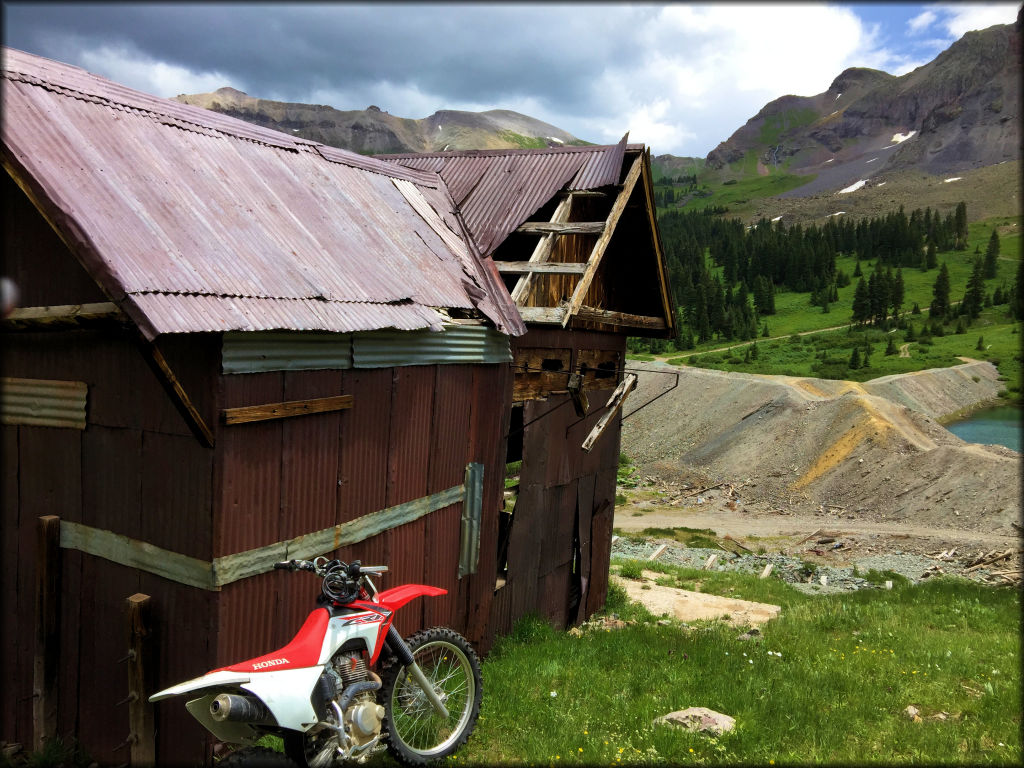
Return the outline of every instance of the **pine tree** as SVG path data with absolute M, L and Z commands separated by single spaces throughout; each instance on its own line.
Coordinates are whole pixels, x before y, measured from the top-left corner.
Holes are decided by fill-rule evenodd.
M 943 318 L 949 313 L 949 303 L 950 283 L 948 270 L 945 262 L 943 262 L 940 268 L 935 282 L 933 286 L 933 299 L 930 305 L 930 313 L 932 318 Z
M 967 315 L 972 319 L 976 319 L 980 314 L 983 306 L 985 294 L 984 288 L 983 263 L 982 258 L 975 258 L 971 276 L 968 281 L 964 297 L 960 306 L 960 312 Z
M 861 368 L 861 358 L 859 350 L 857 347 L 854 347 L 849 362 L 849 368 L 855 370 Z
M 894 318 L 900 315 L 905 297 L 905 288 L 902 273 L 902 269 L 898 269 L 891 285 L 890 300 Z
M 889 356 L 897 354 L 898 351 L 892 334 L 888 334 L 888 338 L 887 343 L 885 350 L 885 355 Z
M 871 318 L 871 307 L 869 290 L 867 282 L 861 276 L 856 287 L 852 307 L 852 318 L 854 322 L 861 324 L 865 323 Z
M 925 259 L 923 266 L 923 270 L 934 269 L 937 265 L 937 248 L 934 240 L 929 240 L 926 250 Z
M 998 235 L 994 228 L 987 246 L 984 261 L 984 274 L 985 278 L 996 278 L 998 265 L 997 262 L 1000 250 L 1000 243 Z
M 966 250 L 967 244 L 968 229 L 967 220 L 966 204 L 961 201 L 956 207 L 954 217 L 954 248 L 957 250 Z

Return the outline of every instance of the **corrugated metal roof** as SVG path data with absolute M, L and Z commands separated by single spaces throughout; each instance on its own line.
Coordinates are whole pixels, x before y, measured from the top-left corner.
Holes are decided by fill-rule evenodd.
M 436 174 L 410 169 L 278 133 L 209 111 L 140 93 L 72 67 L 4 47 L 3 130 L 6 157 L 21 182 L 27 185 L 106 291 L 152 336 L 160 333 L 241 330 L 319 330 L 343 332 L 381 328 L 440 328 L 441 316 L 434 308 L 478 309 L 501 329 L 520 334 L 526 329 L 505 291 L 498 292 L 458 231 L 452 231 L 452 211 L 430 213 L 411 204 L 396 183 L 422 189 L 423 199 L 437 202 L 444 184 Z
M 641 150 L 644 145 L 627 145 L 628 134 L 615 146 L 564 147 L 533 150 L 476 150 L 423 154 L 381 155 L 377 158 L 413 169 L 439 173 L 445 183 L 481 253 L 489 256 L 511 232 L 552 198 L 560 189 L 579 190 L 593 189 L 619 183 L 625 149 Z

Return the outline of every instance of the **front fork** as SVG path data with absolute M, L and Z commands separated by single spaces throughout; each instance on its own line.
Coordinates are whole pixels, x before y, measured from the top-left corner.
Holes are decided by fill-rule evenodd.
M 444 704 L 414 659 L 410 649 L 392 623 L 389 629 L 386 639 L 386 643 L 391 651 L 406 668 L 411 676 L 420 687 L 433 708 L 443 718 L 450 716 Z

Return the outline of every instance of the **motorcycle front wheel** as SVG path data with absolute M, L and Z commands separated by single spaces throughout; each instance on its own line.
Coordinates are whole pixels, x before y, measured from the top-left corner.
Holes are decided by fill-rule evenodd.
M 482 679 L 478 657 L 467 640 L 452 630 L 443 627 L 420 631 L 406 640 L 414 659 L 449 712 L 448 718 L 442 718 L 433 707 L 422 689 L 399 662 L 395 661 L 384 670 L 382 691 L 388 749 L 404 765 L 421 765 L 450 755 L 466 742 L 475 725 L 479 712 L 482 695 Z

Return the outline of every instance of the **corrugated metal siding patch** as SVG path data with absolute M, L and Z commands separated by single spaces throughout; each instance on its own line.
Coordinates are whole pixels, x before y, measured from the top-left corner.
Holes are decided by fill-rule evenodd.
M 449 325 L 440 333 L 425 331 L 404 332 L 384 331 L 353 335 L 353 360 L 355 368 L 381 368 L 414 365 L 493 363 L 506 363 L 512 360 L 509 344 L 509 337 L 488 327 L 472 325 Z
M 512 362 L 508 336 L 486 326 L 450 324 L 442 332 L 420 331 L 380 331 L 352 334 L 276 332 L 242 333 L 224 333 L 222 345 L 222 370 L 225 375 L 287 370 L 291 371 L 360 368 L 378 368 L 442 364 L 491 364 Z
M 0 422 L 6 425 L 23 425 L 73 428 L 83 430 L 86 426 L 87 383 L 79 381 L 65 381 L 0 377 Z
M 283 332 L 264 333 L 224 333 L 222 343 L 222 371 L 226 374 L 252 373 L 282 370 L 296 371 L 301 370 L 345 369 L 352 367 L 351 334 L 330 334 Z

